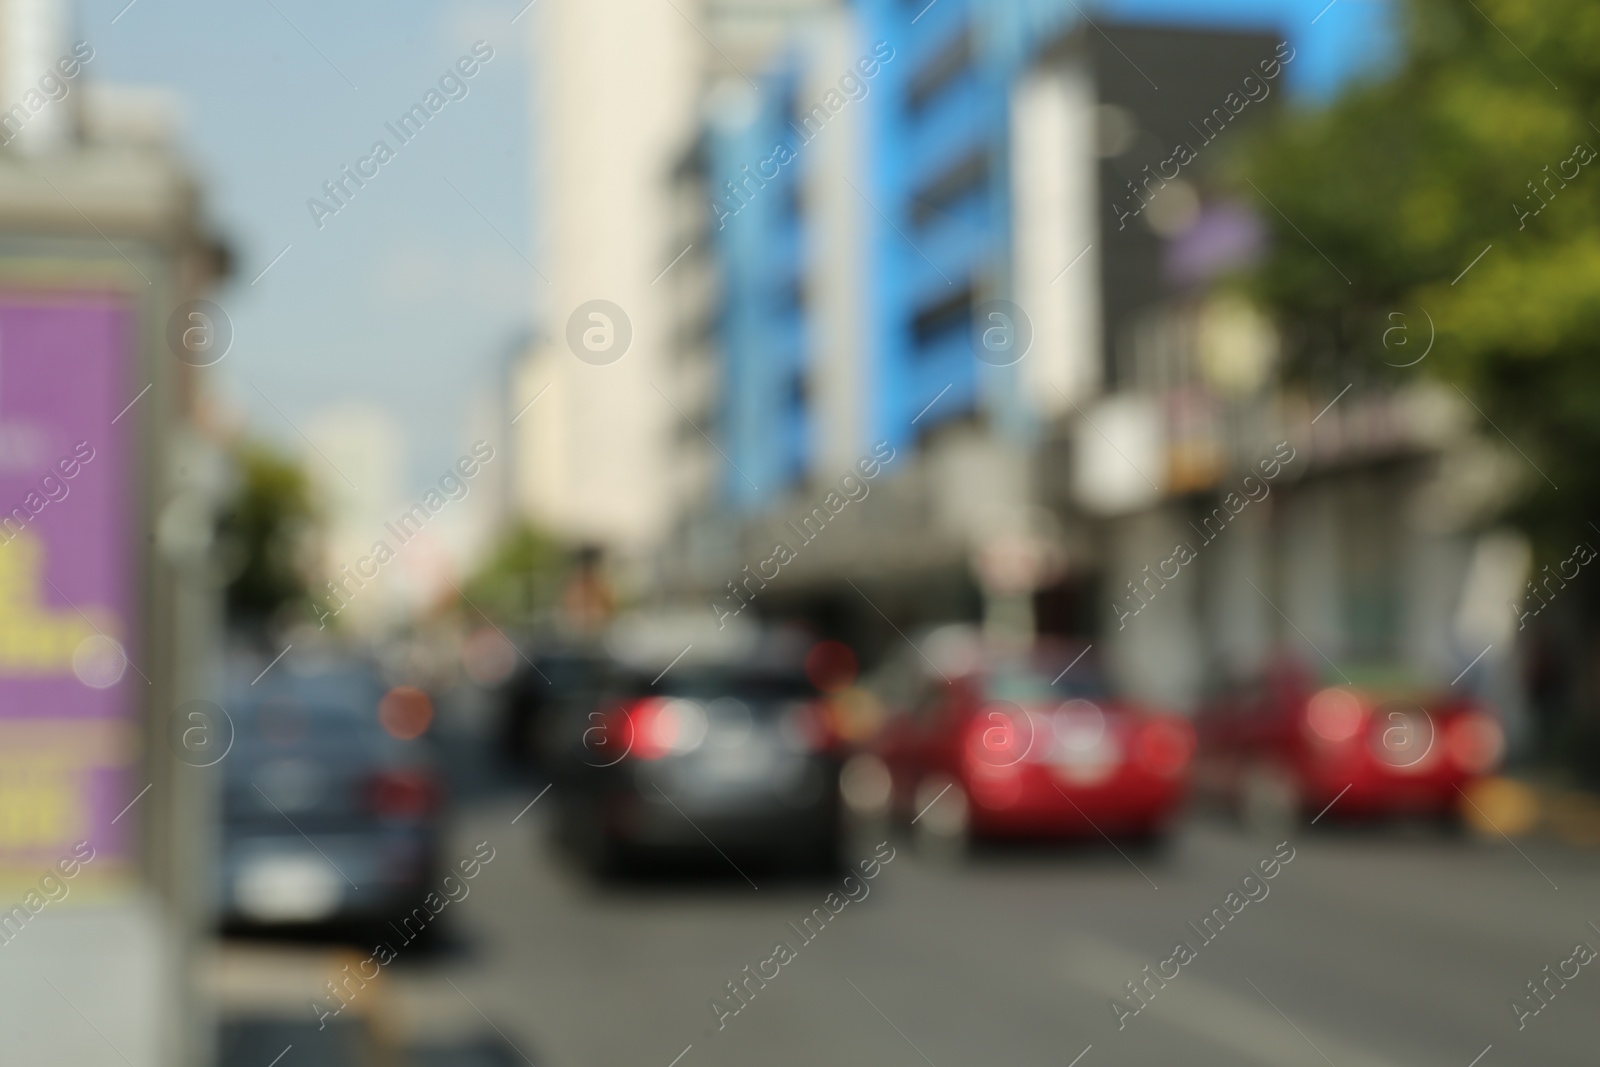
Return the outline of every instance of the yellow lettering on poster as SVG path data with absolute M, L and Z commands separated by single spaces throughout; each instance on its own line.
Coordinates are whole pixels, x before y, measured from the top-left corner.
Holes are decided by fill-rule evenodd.
M 90 834 L 94 776 L 110 769 L 126 767 L 134 757 L 134 733 L 127 723 L 116 721 L 31 719 L 0 720 L 0 881 L 6 868 L 22 863 L 31 864 L 38 854 L 61 850 Z
M 85 607 L 83 615 L 70 607 L 56 612 L 44 604 L 41 594 L 44 575 L 44 549 L 37 536 L 25 531 L 0 548 L 0 678 L 71 675 L 74 651 L 86 640 L 100 632 L 115 638 L 107 611 Z

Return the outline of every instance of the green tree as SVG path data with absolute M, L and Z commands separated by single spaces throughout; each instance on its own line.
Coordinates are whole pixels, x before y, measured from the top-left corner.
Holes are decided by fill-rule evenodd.
M 316 518 L 310 485 L 302 467 L 263 444 L 246 442 L 234 447 L 233 458 L 238 475 L 235 491 L 220 517 L 218 536 L 231 576 L 224 595 L 229 623 L 246 628 L 258 628 L 270 622 L 286 608 L 308 599 L 302 558 Z
M 1385 75 L 1356 85 L 1326 108 L 1287 110 L 1238 160 L 1237 188 L 1257 203 L 1274 231 L 1273 253 L 1254 283 L 1258 293 L 1288 327 L 1292 372 L 1337 390 L 1351 380 L 1397 382 L 1402 374 L 1432 373 L 1462 390 L 1528 461 L 1528 480 L 1508 513 L 1532 535 L 1540 562 L 1564 558 L 1577 540 L 1600 541 L 1592 522 L 1600 523 L 1600 358 L 1600 6 L 1589 0 L 1398 0 L 1402 55 Z M 1600 573 L 1566 595 L 1569 628 L 1585 662 L 1595 660 Z M 1600 768 L 1594 713 L 1600 686 L 1592 675 L 1571 688 L 1567 702 L 1581 707 L 1564 740 L 1583 743 L 1589 767 Z M 1393 312 L 1404 313 L 1416 353 L 1426 332 L 1421 310 L 1438 332 L 1430 358 L 1412 369 L 1390 369 L 1402 357 L 1382 345 Z
M 495 619 L 503 621 L 525 621 L 534 614 L 552 605 L 559 597 L 559 583 L 568 566 L 568 552 L 559 542 L 531 525 L 519 523 L 503 532 L 485 562 L 468 580 L 464 590 L 471 603 Z

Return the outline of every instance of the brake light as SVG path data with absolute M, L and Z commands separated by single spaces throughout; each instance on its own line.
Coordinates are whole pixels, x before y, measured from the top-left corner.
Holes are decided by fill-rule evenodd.
M 1446 750 L 1452 762 L 1463 771 L 1472 774 L 1483 774 L 1493 769 L 1499 762 L 1504 750 L 1504 733 L 1499 724 L 1487 715 L 1471 713 L 1457 717 L 1446 730 Z
M 626 710 L 627 733 L 632 743 L 628 754 L 643 760 L 660 759 L 670 754 L 679 755 L 694 751 L 705 739 L 708 724 L 704 710 L 692 701 L 654 698 L 638 701 Z
M 425 692 L 413 686 L 398 686 L 389 690 L 381 699 L 378 710 L 379 721 L 385 731 L 397 739 L 412 740 L 425 733 L 433 717 L 432 704 Z
M 966 748 L 969 759 L 978 765 L 991 768 L 1011 767 L 1022 761 L 1032 749 L 1035 741 L 1035 729 L 1032 717 L 1020 707 L 1010 704 L 993 704 L 986 707 L 969 721 Z
M 1328 688 L 1317 693 L 1309 701 L 1306 712 L 1306 727 L 1314 739 L 1331 744 L 1343 744 L 1356 738 L 1361 732 L 1366 716 L 1366 711 L 1358 697 L 1347 690 L 1339 688 Z
M 1158 718 L 1147 721 L 1139 730 L 1134 747 L 1135 759 L 1142 768 L 1161 777 L 1175 777 L 1184 770 L 1195 748 L 1195 735 L 1192 726 L 1186 721 L 1170 718 Z
M 386 770 L 374 775 L 368 783 L 367 795 L 369 806 L 374 813 L 384 818 L 399 819 L 418 819 L 434 811 L 439 799 L 439 790 L 431 775 L 417 770 Z

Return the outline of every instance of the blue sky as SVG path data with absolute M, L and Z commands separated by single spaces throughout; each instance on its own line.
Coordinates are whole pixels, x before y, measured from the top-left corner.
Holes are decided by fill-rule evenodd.
M 511 24 L 525 2 L 404 0 L 361 11 L 304 0 L 134 0 L 88 0 L 78 8 L 78 34 L 97 49 L 87 74 L 98 81 L 165 87 L 180 100 L 184 149 L 203 179 L 208 215 L 236 254 L 236 274 L 216 295 L 236 326 L 233 350 L 217 370 L 226 393 L 247 411 L 256 431 L 300 448 L 294 432 L 256 388 L 299 425 L 330 404 L 360 397 L 396 413 L 409 443 L 404 476 L 415 487 L 432 480 L 465 444 L 465 418 L 473 393 L 489 389 L 511 340 L 528 327 L 535 278 L 523 255 L 535 261 L 531 192 L 528 33 L 532 17 Z M 1196 23 L 1274 23 L 1288 30 L 1302 54 L 1292 69 L 1296 89 L 1318 96 L 1371 56 L 1386 7 L 1375 0 L 1274 0 L 1113 0 L 1097 7 L 1120 15 Z M 404 111 L 480 38 L 492 44 L 496 55 L 471 81 L 467 98 L 451 102 L 319 231 L 305 203 L 344 165 L 353 165 Z M 289 250 L 255 285 L 252 281 L 287 246 Z
M 488 385 L 511 338 L 526 325 L 535 275 L 518 253 L 532 257 L 526 33 L 532 18 L 511 24 L 522 3 L 445 4 L 434 0 L 403 0 L 362 11 L 305 0 L 242 0 L 224 5 L 187 0 L 139 0 L 112 25 L 125 0 L 80 5 L 77 34 L 97 48 L 88 75 L 100 81 L 166 87 L 181 101 L 184 149 L 203 179 L 208 214 L 236 255 L 235 275 L 215 296 L 235 322 L 235 346 L 216 372 L 261 433 L 300 447 L 294 432 L 254 390 L 252 382 L 298 424 L 335 400 L 368 397 L 399 415 L 410 444 L 406 470 L 411 483 L 429 482 L 459 452 L 469 396 Z M 344 165 L 354 165 L 380 136 L 395 144 L 383 123 L 397 120 L 479 38 L 490 42 L 496 55 L 470 80 L 466 98 L 451 102 L 319 231 L 305 204 Z M 249 282 L 288 245 L 290 250 L 253 287 Z

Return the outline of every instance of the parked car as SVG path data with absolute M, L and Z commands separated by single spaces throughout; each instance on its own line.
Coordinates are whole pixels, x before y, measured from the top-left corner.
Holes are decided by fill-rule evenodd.
M 1414 815 L 1454 821 L 1465 789 L 1475 780 L 1496 770 L 1504 750 L 1504 736 L 1499 721 L 1466 692 L 1428 689 L 1395 673 L 1366 672 L 1354 678 L 1320 676 L 1304 664 L 1281 660 L 1258 675 L 1222 687 L 1199 716 L 1201 782 L 1249 822 L 1277 824 L 1329 810 L 1329 820 Z
M 597 701 L 581 715 L 569 713 L 562 731 L 561 757 L 552 766 L 560 837 L 597 871 L 696 854 L 713 859 L 747 857 L 799 868 L 832 865 L 840 843 L 839 744 L 828 704 L 801 667 L 804 652 L 766 634 L 753 637 L 747 647 L 720 647 L 703 636 L 675 658 L 664 651 L 679 642 L 692 643 L 680 633 L 670 643 L 640 655 L 637 648 L 614 657 Z
M 963 630 L 946 630 L 923 641 L 922 651 L 892 663 L 875 679 L 889 719 L 864 758 L 879 761 L 886 772 L 887 801 L 893 815 L 922 833 L 949 839 L 1009 837 L 1091 838 L 1100 836 L 1158 840 L 1167 832 L 1183 801 L 1194 740 L 1188 721 L 1155 712 L 1111 691 L 1084 647 L 1044 642 L 1023 650 L 1000 649 Z M 847 790 L 864 776 L 853 763 Z
M 236 678 L 225 703 L 233 728 L 232 747 L 220 760 L 223 783 L 220 911 L 228 926 L 378 923 L 410 913 L 433 887 L 443 788 L 428 746 L 420 737 L 432 712 L 426 696 L 416 689 L 385 689 L 373 669 L 353 662 L 282 663 L 251 685 L 248 669 Z

